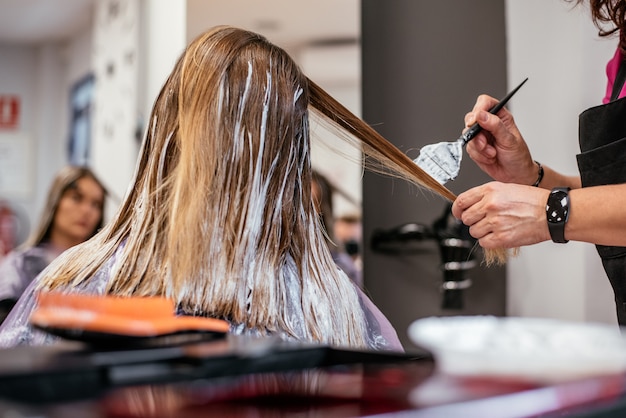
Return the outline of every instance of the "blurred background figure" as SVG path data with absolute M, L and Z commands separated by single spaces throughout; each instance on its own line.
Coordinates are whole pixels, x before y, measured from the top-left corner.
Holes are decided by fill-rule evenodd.
M 362 272 L 362 223 L 361 216 L 357 214 L 347 214 L 339 217 L 335 220 L 334 232 L 335 236 L 339 243 L 343 245 L 347 254 L 351 257 L 358 269 Z
M 2 200 L 0 197 L 0 261 L 20 244 L 26 240 L 30 230 L 30 221 L 27 214 L 19 205 L 15 204 L 8 200 Z
M 4 319 L 28 285 L 50 262 L 65 250 L 90 238 L 102 227 L 104 203 L 107 193 L 105 188 L 92 171 L 86 167 L 66 166 L 58 172 L 50 187 L 45 205 L 38 225 L 26 242 L 6 255 L 0 262 L 0 322 Z
M 7 203 L 0 201 L 0 261 L 12 250 L 16 244 L 16 237 L 14 223 L 15 225 L 15 217 L 11 208 Z
M 326 240 L 333 258 L 336 263 L 359 287 L 363 288 L 361 266 L 355 262 L 353 255 L 348 253 L 344 239 L 351 236 L 349 227 L 341 230 L 346 233 L 340 240 L 335 233 L 335 219 L 333 211 L 333 195 L 335 188 L 326 177 L 317 171 L 313 171 L 312 181 L 311 185 L 312 189 L 312 197 L 319 215 L 326 234 Z M 355 253 L 354 243 L 351 239 L 351 252 Z M 357 243 L 356 253 L 358 256 L 358 245 Z M 347 226 L 342 223 L 342 227 Z

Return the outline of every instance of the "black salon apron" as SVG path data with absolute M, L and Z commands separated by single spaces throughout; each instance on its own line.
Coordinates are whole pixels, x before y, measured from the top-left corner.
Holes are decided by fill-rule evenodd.
M 626 77 L 626 62 L 623 61 L 615 81 L 611 101 L 607 104 L 594 107 L 586 110 L 579 117 L 579 140 L 581 153 L 577 156 L 577 160 L 583 187 L 602 185 L 626 183 L 626 97 L 616 100 Z M 626 247 L 595 245 L 602 260 L 603 265 L 614 291 L 618 321 L 620 325 L 626 325 Z

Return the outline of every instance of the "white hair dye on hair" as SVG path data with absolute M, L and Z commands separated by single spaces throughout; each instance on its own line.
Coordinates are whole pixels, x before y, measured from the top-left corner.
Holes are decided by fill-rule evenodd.
M 110 227 L 96 240 L 72 254 L 71 264 L 50 270 L 41 284 L 52 289 L 89 281 L 115 253 L 115 268 L 102 277 L 110 280 L 105 292 L 121 296 L 170 295 L 180 306 L 180 313 L 213 316 L 229 320 L 234 332 L 277 336 L 356 347 L 384 348 L 375 320 L 370 330 L 368 300 L 337 268 L 323 238 L 310 195 L 311 166 L 308 118 L 310 109 L 322 105 L 331 120 L 351 121 L 349 113 L 339 108 L 310 82 L 285 51 L 258 35 L 231 27 L 218 27 L 201 35 L 186 48 L 167 80 L 153 107 L 153 125 L 147 134 L 134 187 Z M 343 129 L 358 128 L 357 136 L 370 127 L 358 121 Z
M 295 104 L 299 98 L 300 98 L 304 91 L 302 87 L 298 86 L 295 91 L 294 94 L 293 103 Z
M 157 182 L 159 185 L 163 184 L 164 180 L 165 162 L 167 156 L 167 152 L 163 152 L 159 157 L 159 161 L 157 175 Z M 173 130 L 167 136 L 164 143 L 163 147 L 166 151 L 169 147 L 169 145 L 175 133 Z
M 244 91 L 241 98 L 239 100 L 238 112 L 237 119 L 235 124 L 234 133 L 234 137 L 235 139 L 239 138 L 242 134 L 242 122 L 245 106 L 249 92 L 252 76 L 252 64 L 249 60 L 248 65 L 248 74 L 246 79 Z

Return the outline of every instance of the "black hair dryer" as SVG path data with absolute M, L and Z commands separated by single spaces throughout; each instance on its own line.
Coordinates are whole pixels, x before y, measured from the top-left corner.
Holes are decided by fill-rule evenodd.
M 478 264 L 473 255 L 473 251 L 476 240 L 470 236 L 467 227 L 451 215 L 451 205 L 447 205 L 441 217 L 433 223 L 434 234 L 438 241 L 441 260 L 441 268 L 443 272 L 443 281 L 441 286 L 442 294 L 442 309 L 463 309 L 464 305 L 463 291 L 473 284 L 468 272 Z
M 435 240 L 438 244 L 440 255 L 440 265 L 442 272 L 441 292 L 442 296 L 441 308 L 445 310 L 459 310 L 464 308 L 464 291 L 473 285 L 469 273 L 477 264 L 472 252 L 476 241 L 469 234 L 468 228 L 451 215 L 451 205 L 447 205 L 441 217 L 436 220 L 431 226 L 415 223 L 407 223 L 388 230 L 375 230 L 372 236 L 371 244 L 374 251 L 392 255 L 424 253 L 425 247 L 419 243 L 428 240 Z

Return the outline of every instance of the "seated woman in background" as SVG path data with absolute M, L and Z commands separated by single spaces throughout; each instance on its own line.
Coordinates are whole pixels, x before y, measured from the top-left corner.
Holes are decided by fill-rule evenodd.
M 57 173 L 49 190 L 44 209 L 38 225 L 26 242 L 3 258 L 0 264 L 0 321 L 4 319 L 10 310 L 33 279 L 54 259 L 65 250 L 90 238 L 102 227 L 106 191 L 102 184 L 88 167 L 66 166 Z
M 355 284 L 335 265 L 325 240 L 311 194 L 312 175 L 309 134 L 309 108 L 314 109 L 362 141 L 366 153 L 395 174 L 431 188 L 451 199 L 452 194 L 420 170 L 411 160 L 307 78 L 286 52 L 257 34 L 231 27 L 217 27 L 198 36 L 183 52 L 155 101 L 131 186 L 116 216 L 92 239 L 63 253 L 27 290 L 0 329 L 0 345 L 45 344 L 54 338 L 31 328 L 28 322 L 38 290 L 52 290 L 133 297 L 160 296 L 171 298 L 178 306 L 178 314 L 206 316 L 228 320 L 234 334 L 265 335 L 351 347 L 403 350 L 393 326 Z

